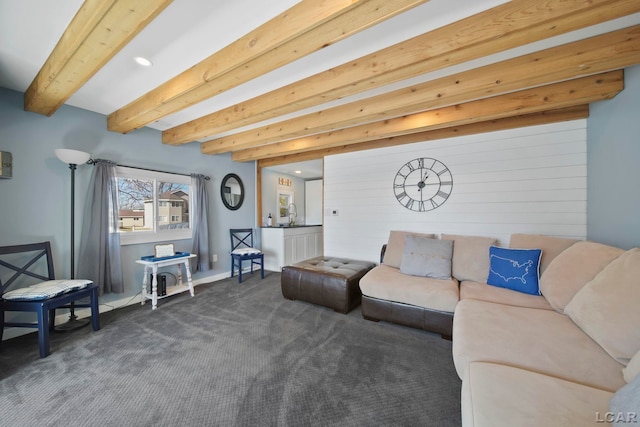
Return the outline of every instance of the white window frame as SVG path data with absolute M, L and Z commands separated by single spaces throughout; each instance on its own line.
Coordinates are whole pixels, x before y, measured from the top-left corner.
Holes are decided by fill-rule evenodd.
M 158 221 L 157 216 L 158 201 L 154 199 L 154 217 L 157 219 L 153 225 L 154 230 L 148 231 L 139 231 L 128 233 L 120 233 L 121 246 L 127 245 L 191 239 L 192 237 L 193 216 L 189 215 L 189 229 L 161 230 L 155 230 Z M 116 178 L 129 178 L 153 181 L 154 194 L 154 198 L 157 198 L 157 185 L 158 181 L 165 182 L 169 182 L 188 185 L 189 191 L 189 212 L 193 212 L 193 190 L 190 176 L 144 170 L 120 166 L 116 166 Z

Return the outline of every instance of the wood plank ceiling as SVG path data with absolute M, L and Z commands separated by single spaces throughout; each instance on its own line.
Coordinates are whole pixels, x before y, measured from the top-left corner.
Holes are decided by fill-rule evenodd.
M 639 0 L 514 0 L 284 86 L 163 131 L 162 142 L 173 146 L 198 141 L 204 154 L 232 153 L 233 161 L 257 161 L 260 167 L 321 158 L 326 155 L 507 128 L 587 117 L 589 103 L 613 97 L 624 88 L 623 68 L 640 63 L 640 24 L 625 28 L 421 82 L 383 90 L 411 79 L 542 40 L 640 12 Z M 404 13 L 428 0 L 302 0 L 293 7 L 108 116 L 107 129 L 124 134 L 232 89 L 395 16 Z M 25 110 L 50 115 L 172 2 L 168 0 L 129 1 L 123 0 L 86 0 L 25 94 Z M 335 105 L 330 103 L 367 93 L 377 88 L 381 93 Z

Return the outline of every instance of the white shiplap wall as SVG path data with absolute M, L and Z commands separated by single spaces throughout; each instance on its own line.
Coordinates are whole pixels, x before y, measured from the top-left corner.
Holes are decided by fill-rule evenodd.
M 419 143 L 324 157 L 324 255 L 378 261 L 381 245 L 387 241 L 390 230 L 411 230 L 421 232 L 447 233 L 495 237 L 506 246 L 512 233 L 532 233 L 584 239 L 586 235 L 587 160 L 586 149 L 586 119 Z M 399 204 L 394 195 L 392 183 L 397 172 L 404 163 L 419 157 L 431 157 L 439 160 L 449 167 L 453 176 L 453 191 L 448 200 L 435 210 L 424 212 L 410 211 Z

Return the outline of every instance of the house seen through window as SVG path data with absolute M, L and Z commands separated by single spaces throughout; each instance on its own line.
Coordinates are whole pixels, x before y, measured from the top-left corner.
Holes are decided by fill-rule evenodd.
M 191 220 L 190 216 L 191 184 L 190 177 L 159 172 L 154 172 L 124 167 L 116 167 L 118 190 L 118 230 L 121 234 L 121 243 L 126 244 L 165 241 L 191 238 Z

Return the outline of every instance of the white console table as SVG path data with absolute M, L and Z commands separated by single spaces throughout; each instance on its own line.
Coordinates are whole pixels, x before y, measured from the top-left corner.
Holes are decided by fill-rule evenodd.
M 144 305 L 147 299 L 152 299 L 152 308 L 154 311 L 157 307 L 157 302 L 158 298 L 163 298 L 183 292 L 188 290 L 193 298 L 194 292 L 192 278 L 189 261 L 197 255 L 191 253 L 190 255 L 155 261 L 143 260 L 136 260 L 136 263 L 144 265 L 144 274 L 142 284 L 142 297 L 141 304 Z M 158 297 L 157 292 L 157 278 L 158 268 L 172 265 L 176 265 L 178 270 L 178 282 L 175 286 L 167 287 L 166 295 Z M 150 271 L 152 275 L 151 294 L 147 294 L 147 288 L 149 273 Z M 186 286 L 182 282 L 182 275 L 181 268 L 184 267 L 187 280 Z

